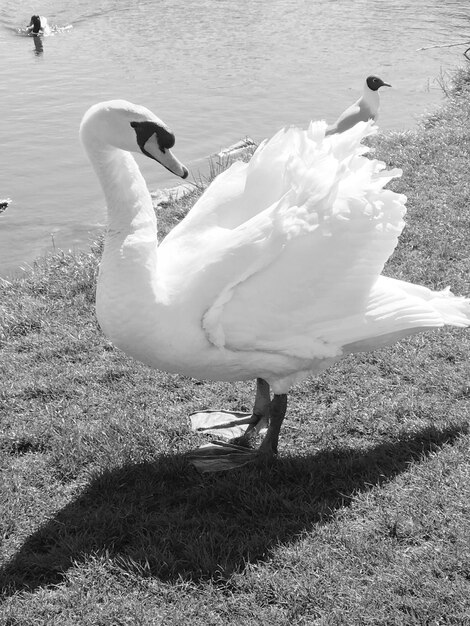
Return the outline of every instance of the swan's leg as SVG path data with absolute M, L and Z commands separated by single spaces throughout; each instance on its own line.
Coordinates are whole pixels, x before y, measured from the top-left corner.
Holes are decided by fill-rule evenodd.
M 252 413 L 252 418 L 244 434 L 239 437 L 233 439 L 231 442 L 240 446 L 251 447 L 256 436 L 260 429 L 266 426 L 268 422 L 270 414 L 270 388 L 268 383 L 262 378 L 257 378 L 257 384 L 255 400 Z
M 286 413 L 287 407 L 287 394 L 275 394 L 270 404 L 270 421 L 268 430 L 264 439 L 259 449 L 259 453 L 262 458 L 270 459 L 278 452 L 278 444 L 280 429 Z

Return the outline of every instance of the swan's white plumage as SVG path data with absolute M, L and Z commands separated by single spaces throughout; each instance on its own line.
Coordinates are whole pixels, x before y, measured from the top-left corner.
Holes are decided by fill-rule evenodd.
M 405 197 L 382 188 L 393 177 L 401 174 L 398 170 L 385 172 L 383 163 L 362 157 L 366 150 L 359 141 L 374 130 L 371 124 L 360 124 L 346 135 L 324 141 L 324 125 L 312 124 L 307 132 L 293 130 L 278 135 L 258 151 L 253 162 L 245 168 L 247 181 L 256 189 L 257 168 L 261 168 L 261 178 L 266 177 L 272 154 L 276 154 L 276 178 L 269 188 L 273 202 L 273 188 L 280 198 L 250 222 L 254 225 L 262 216 L 265 224 L 263 243 L 267 251 L 247 268 L 239 263 L 238 255 L 232 255 L 232 267 L 240 270 L 236 278 L 231 278 L 204 317 L 204 327 L 211 341 L 219 347 L 235 351 L 264 351 L 312 361 L 312 370 L 318 366 L 317 359 L 338 357 L 349 351 L 369 347 L 381 337 L 389 340 L 428 327 L 438 327 L 447 323 L 468 325 L 468 302 L 448 299 L 448 292 L 437 294 L 425 288 L 379 276 L 384 264 L 394 249 L 404 224 Z
M 361 141 L 376 130 L 371 122 L 358 124 L 346 132 L 325 137 L 325 123 L 312 123 L 306 131 L 294 128 L 281 131 L 260 146 L 249 163 L 236 163 L 216 178 L 185 218 L 167 236 L 157 249 L 156 224 L 150 197 L 135 162 L 125 154 L 121 137 L 118 151 L 108 145 L 97 150 L 100 126 L 92 114 L 81 129 L 84 143 L 105 190 L 109 212 L 109 227 L 97 293 L 98 318 L 106 334 L 125 351 L 154 367 L 203 379 L 226 380 L 264 378 L 277 394 L 286 393 L 291 385 L 309 374 L 319 372 L 345 354 L 360 350 L 370 350 L 417 331 L 449 324 L 461 326 L 470 325 L 470 300 L 380 276 L 383 266 L 395 248 L 404 223 L 406 197 L 383 188 L 389 180 L 401 174 L 399 170 L 386 171 L 382 162 L 363 156 L 367 150 Z M 145 115 L 139 107 L 135 114 Z

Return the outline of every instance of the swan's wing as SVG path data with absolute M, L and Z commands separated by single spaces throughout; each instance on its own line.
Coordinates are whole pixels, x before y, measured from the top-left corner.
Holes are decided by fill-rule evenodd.
M 238 161 L 216 177 L 183 220 L 170 232 L 162 243 L 165 245 L 179 238 L 192 237 L 198 232 L 206 232 L 214 227 L 233 231 L 267 209 L 280 200 L 288 189 L 285 178 L 286 165 L 293 152 L 300 149 L 303 131 L 293 128 L 281 130 L 270 139 L 260 144 L 248 163 Z
M 274 227 L 273 217 L 283 200 L 234 229 L 221 228 L 217 223 L 203 227 L 188 229 L 171 238 L 167 237 L 158 248 L 158 268 L 162 291 L 166 292 L 169 298 L 178 299 L 181 305 L 190 307 L 195 318 L 199 318 L 201 326 L 207 327 L 205 317 L 211 318 L 214 314 L 207 311 L 214 307 L 218 311 L 225 296 L 235 286 L 243 283 L 251 276 L 259 272 L 274 261 L 282 251 L 286 237 Z
M 384 172 L 382 163 L 362 157 L 360 141 L 370 131 L 371 125 L 362 123 L 345 133 L 323 140 L 314 128 L 297 140 L 301 149 L 295 150 L 286 166 L 284 179 L 289 190 L 278 204 L 270 209 L 271 230 L 268 239 L 279 244 L 267 262 L 254 265 L 225 286 L 205 315 L 204 327 L 211 341 L 230 350 L 269 351 L 304 358 L 338 356 L 344 346 L 374 334 L 373 323 L 366 324 L 367 318 L 372 319 L 370 297 L 384 264 L 393 251 L 402 228 L 405 197 L 382 188 L 398 171 Z M 386 324 L 377 334 L 387 332 Z
M 319 246 L 318 267 L 313 265 L 296 274 L 282 266 L 292 257 L 286 245 L 270 264 L 226 292 L 206 316 L 206 321 L 212 321 L 210 337 L 222 342 L 227 349 L 236 350 L 273 352 L 305 359 L 332 357 L 351 352 L 367 351 L 390 344 L 401 338 L 425 329 L 442 327 L 447 324 L 463 327 L 470 326 L 470 299 L 455 297 L 448 289 L 436 292 L 425 287 L 381 276 L 375 274 L 383 256 L 375 250 L 361 251 L 359 260 L 351 254 L 353 246 L 347 241 L 348 253 L 335 249 L 335 259 L 322 268 L 322 262 L 329 254 L 327 242 Z M 382 240 L 379 247 L 393 245 L 393 234 L 388 242 Z M 307 237 L 303 244 L 308 247 Z
M 254 273 L 269 265 L 282 249 L 289 236 L 289 229 L 284 229 L 282 216 L 292 202 L 291 182 L 287 170 L 293 154 L 301 152 L 306 141 L 306 132 L 293 128 L 280 131 L 271 140 L 260 145 L 249 163 L 237 162 L 216 178 L 188 214 L 164 239 L 158 249 L 159 274 L 165 282 L 164 288 L 169 292 L 189 293 L 188 297 L 196 298 L 195 289 L 199 291 L 200 297 L 206 299 L 206 308 L 210 308 L 216 299 L 228 288 L 243 282 Z M 325 124 L 320 123 L 309 131 L 312 139 L 319 141 L 324 134 Z
M 192 318 L 203 330 L 208 341 L 223 350 L 273 353 L 303 359 L 334 358 L 346 352 L 373 348 L 417 329 L 449 323 L 470 323 L 467 300 L 455 310 L 455 298 L 443 298 L 424 288 L 380 277 L 384 265 L 394 249 L 403 226 L 406 197 L 383 188 L 388 181 L 399 174 L 398 170 L 384 171 L 384 164 L 364 157 L 365 148 L 360 141 L 374 130 L 371 123 L 360 123 L 347 132 L 325 138 L 325 124 L 313 124 L 307 132 L 292 129 L 275 138 L 275 151 L 263 150 L 260 157 L 262 180 L 272 158 L 280 180 L 275 195 L 282 194 L 273 203 L 238 225 L 224 226 L 216 214 L 189 227 L 159 248 L 159 269 L 167 282 L 166 292 L 179 300 L 182 308 L 190 309 Z M 248 189 L 248 198 L 254 193 L 272 200 L 271 187 Z M 239 198 L 240 206 L 244 206 L 245 190 Z
M 240 161 L 236 161 L 226 170 L 222 172 L 214 179 L 191 209 L 188 215 L 189 223 L 195 220 L 204 220 L 207 222 L 209 218 L 213 224 L 215 222 L 220 224 L 219 220 L 224 221 L 230 218 L 230 214 L 238 210 L 240 201 L 246 182 L 248 163 Z
M 386 260 L 395 247 L 401 227 L 401 212 L 394 223 L 385 223 L 383 215 L 372 220 L 350 217 L 339 211 L 335 219 L 309 223 L 300 207 L 290 207 L 278 216 L 279 220 L 275 227 L 278 240 L 284 233 L 285 241 L 268 263 L 233 285 L 227 285 L 206 315 L 205 326 L 211 336 L 230 350 L 270 351 L 300 358 L 312 358 L 336 356 L 344 345 L 363 337 L 363 323 L 369 304 L 370 292 Z M 399 199 L 391 199 L 398 205 L 402 207 Z

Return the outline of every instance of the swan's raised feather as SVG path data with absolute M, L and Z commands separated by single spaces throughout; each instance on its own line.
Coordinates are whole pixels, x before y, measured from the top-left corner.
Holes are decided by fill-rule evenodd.
M 306 131 L 295 129 L 281 132 L 259 149 L 249 164 L 236 164 L 217 179 L 179 226 L 172 231 L 160 248 L 169 269 L 174 258 L 180 275 L 191 255 L 200 273 L 201 290 L 206 280 L 212 287 L 202 325 L 210 342 L 221 350 L 239 353 L 242 360 L 255 353 L 272 354 L 273 364 L 278 354 L 292 359 L 292 368 L 284 365 L 286 371 L 258 372 L 280 393 L 284 392 L 285 374 L 291 375 L 297 366 L 301 370 L 318 368 L 318 359 L 340 357 L 344 352 L 359 349 L 361 340 L 369 349 L 375 337 L 379 346 L 386 335 L 389 340 L 426 327 L 444 325 L 446 308 L 451 312 L 450 323 L 458 322 L 458 301 L 403 282 L 378 277 L 395 246 L 404 224 L 405 197 L 383 188 L 392 177 L 401 175 L 399 170 L 385 171 L 383 163 L 363 157 L 367 150 L 359 141 L 375 130 L 371 124 L 360 123 L 348 133 L 324 139 L 324 124 L 316 123 Z
M 391 178 L 401 175 L 399 170 L 386 171 L 382 162 L 363 156 L 367 150 L 360 141 L 375 131 L 372 122 L 360 123 L 343 133 L 325 137 L 326 123 L 312 123 L 306 131 L 294 128 L 282 131 L 260 146 L 249 163 L 238 163 L 216 178 L 192 209 L 157 248 L 156 221 L 148 191 L 133 159 L 124 150 L 139 151 L 128 125 L 154 115 L 141 107 L 106 103 L 82 123 L 82 139 L 102 183 L 108 202 L 109 225 L 97 292 L 97 307 L 100 324 L 111 339 L 128 353 L 154 367 L 203 379 L 223 380 L 262 379 L 274 388 L 274 402 L 305 376 L 320 371 L 347 353 L 373 349 L 415 332 L 448 324 L 464 326 L 470 325 L 470 300 L 455 297 L 448 291 L 441 292 L 380 276 L 383 266 L 395 248 L 404 223 L 406 197 L 383 188 Z M 269 409 L 269 387 L 257 388 L 264 419 L 282 414 L 282 402 Z M 115 128 L 117 149 L 110 143 L 110 129 Z M 100 145 L 100 129 L 105 118 L 104 136 Z M 276 448 L 278 435 L 273 435 L 272 450 Z

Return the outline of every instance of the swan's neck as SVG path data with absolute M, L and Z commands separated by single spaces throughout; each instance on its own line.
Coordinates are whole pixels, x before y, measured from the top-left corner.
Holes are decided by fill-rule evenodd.
M 134 159 L 130 153 L 117 149 L 107 149 L 93 155 L 93 163 L 105 195 L 108 215 L 107 237 L 108 241 L 116 240 L 121 242 L 130 236 L 134 235 L 147 241 L 157 242 L 157 229 L 155 213 L 152 204 L 151 198 L 144 179 Z
M 114 148 L 107 148 L 89 154 L 104 191 L 107 206 L 108 220 L 103 253 L 100 265 L 97 293 L 97 311 L 106 308 L 108 312 L 116 303 L 131 298 L 137 300 L 153 298 L 157 289 L 157 222 L 150 195 L 143 177 L 134 159 L 130 153 Z

